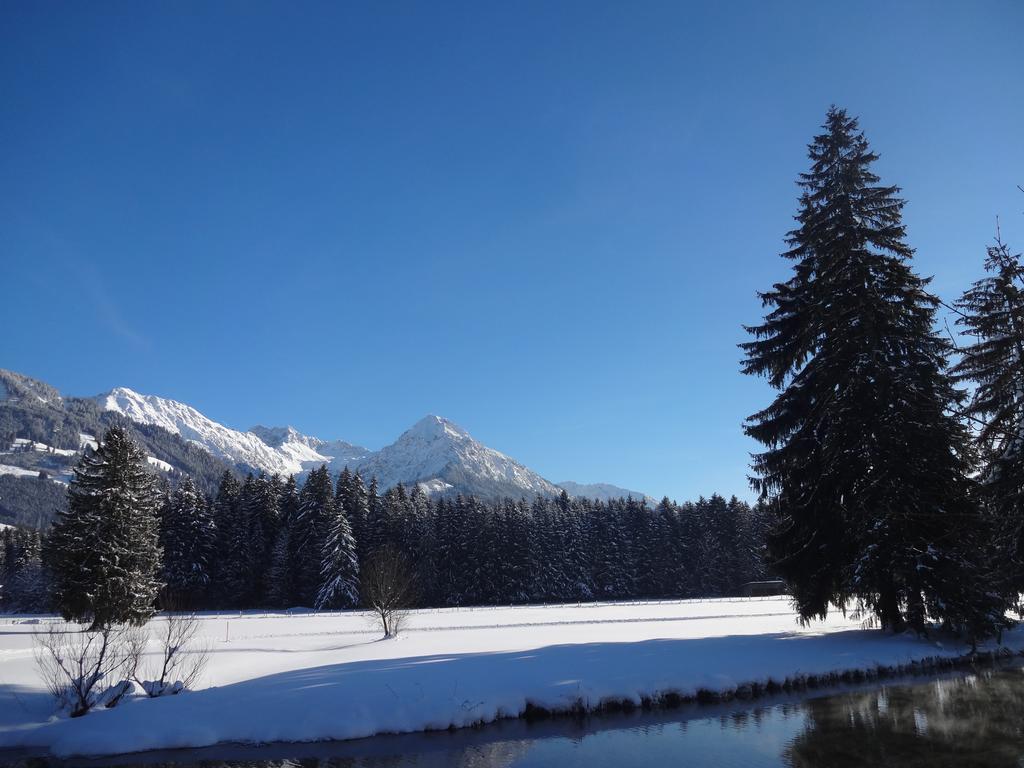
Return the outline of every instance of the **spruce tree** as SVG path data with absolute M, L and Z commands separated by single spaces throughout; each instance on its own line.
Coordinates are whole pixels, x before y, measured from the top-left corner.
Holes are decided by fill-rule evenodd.
M 622 599 L 629 594 L 628 564 L 628 544 L 622 524 L 618 500 L 610 500 L 607 506 L 598 504 L 593 513 L 591 571 L 595 597 L 600 600 Z
M 302 605 L 314 606 L 320 591 L 324 549 L 329 537 L 332 523 L 335 519 L 335 505 L 333 483 L 327 469 L 325 464 L 308 475 L 299 496 L 299 509 L 293 540 L 296 563 L 297 598 Z
M 352 528 L 352 532 L 356 545 L 357 559 L 361 567 L 367 562 L 368 552 L 368 537 L 369 495 L 359 471 L 349 475 L 346 467 L 339 478 L 336 499 L 341 503 Z
M 279 524 L 279 503 L 283 486 L 277 475 L 269 477 L 263 471 L 255 478 L 244 485 L 240 502 L 243 529 L 245 534 L 240 554 L 243 559 L 247 601 L 255 606 L 264 603 L 267 589 L 266 576 Z
M 235 475 L 226 469 L 221 478 L 212 508 L 214 525 L 216 531 L 214 560 L 212 570 L 214 581 L 211 591 L 215 604 L 221 607 L 240 607 L 238 601 L 239 595 L 234 591 L 236 566 L 235 559 L 239 547 L 236 539 L 241 522 L 240 505 L 241 487 Z
M 380 548 L 386 543 L 386 524 L 382 498 L 379 492 L 378 482 L 376 476 L 371 476 L 366 497 L 366 510 L 365 523 L 363 527 L 363 553 L 368 560 Z
M 350 525 L 343 509 L 334 504 L 328 535 L 324 547 L 321 571 L 321 585 L 314 604 L 317 610 L 331 608 L 352 608 L 359 604 L 359 565 L 357 560 L 355 544 Z
M 197 490 L 191 477 L 186 475 L 181 481 L 166 506 L 161 525 L 161 542 L 163 549 L 163 576 L 166 586 L 166 592 L 172 605 L 194 607 L 202 603 L 211 579 L 211 570 L 216 534 L 211 511 L 202 495 Z
M 652 558 L 654 594 L 664 597 L 680 597 L 680 585 L 677 570 L 683 560 L 682 541 L 679 532 L 679 521 L 676 507 L 667 497 L 663 498 L 652 514 Z
M 155 600 L 160 587 L 161 553 L 158 540 L 158 497 L 145 455 L 123 428 L 115 426 L 108 430 L 96 450 L 83 456 L 76 467 L 68 491 L 68 509 L 60 514 L 47 543 L 44 563 L 53 575 L 55 606 L 65 619 L 90 623 L 94 629 L 122 623 L 142 624 L 153 614 Z
M 296 531 L 299 511 L 299 496 L 294 476 L 289 476 L 283 485 L 280 495 L 279 505 L 280 513 L 276 534 L 270 556 L 270 564 L 267 579 L 267 601 L 270 606 L 281 608 L 289 607 L 296 601 L 298 578 L 297 561 L 294 544 L 297 539 Z
M 988 248 L 984 268 L 990 274 L 974 283 L 957 303 L 960 316 L 957 322 L 974 341 L 961 350 L 962 357 L 954 369 L 959 379 L 974 384 L 972 396 L 963 411 L 974 428 L 980 461 L 980 495 L 998 537 L 994 554 L 1000 567 L 1003 586 L 1014 598 L 1024 590 L 1024 266 L 1020 254 L 1014 254 L 998 236 L 995 243 Z
M 410 555 L 410 566 L 415 574 L 417 598 L 425 602 L 433 599 L 436 589 L 436 577 L 434 557 L 436 542 L 434 538 L 435 528 L 433 517 L 433 507 L 430 500 L 419 485 L 415 485 L 410 493 L 408 502 L 409 518 L 408 522 L 409 530 L 406 536 Z
M 241 485 L 236 497 L 225 499 L 225 508 L 221 516 L 223 528 L 221 539 L 222 549 L 218 587 L 226 600 L 225 607 L 240 608 L 252 607 L 255 603 L 259 563 L 256 559 L 256 551 L 263 541 L 262 530 L 257 527 L 260 519 L 256 502 L 256 478 L 250 473 Z
M 769 311 L 763 324 L 747 329 L 756 339 L 745 344 L 744 373 L 764 376 L 779 392 L 773 403 L 747 420 L 744 431 L 767 447 L 753 458 L 756 488 L 778 514 L 770 541 L 774 567 L 788 582 L 803 620 L 826 616 L 830 604 L 858 603 L 887 627 L 897 631 L 907 623 L 922 632 L 927 613 L 963 628 L 970 622 L 968 605 L 984 591 L 972 577 L 974 546 L 961 530 L 977 517 L 970 501 L 967 458 L 960 450 L 968 435 L 948 409 L 960 398 L 946 371 L 948 346 L 933 330 L 936 300 L 910 266 L 912 251 L 905 241 L 898 187 L 880 185 L 871 167 L 876 158 L 854 118 L 834 106 L 828 113 L 823 131 L 809 146 L 811 169 L 800 176 L 800 210 L 784 256 L 794 262 L 791 277 L 760 296 Z

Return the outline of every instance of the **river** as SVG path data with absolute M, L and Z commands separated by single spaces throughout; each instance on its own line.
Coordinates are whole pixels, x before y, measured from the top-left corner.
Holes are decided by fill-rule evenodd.
M 451 766 L 466 768 L 521 768 L 549 766 L 560 768 L 620 768 L 627 766 L 745 767 L 842 768 L 849 766 L 953 766 L 1004 767 L 1024 765 L 1024 669 L 1013 666 L 834 691 L 825 694 L 706 706 L 694 705 L 667 711 L 554 719 L 540 722 L 507 721 L 475 729 L 439 733 L 384 736 L 344 743 L 280 744 L 256 747 L 227 746 L 130 756 L 114 759 L 63 762 L 30 756 L 0 755 L 0 768 L 131 766 L 191 768 L 284 768 L 289 765 L 310 768 L 429 768 Z

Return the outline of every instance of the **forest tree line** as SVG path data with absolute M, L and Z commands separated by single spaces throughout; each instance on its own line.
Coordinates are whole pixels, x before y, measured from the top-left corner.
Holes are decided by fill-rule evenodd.
M 294 478 L 249 474 L 243 481 L 226 471 L 215 494 L 202 494 L 188 475 L 172 490 L 144 466 L 144 457 L 129 435 L 116 428 L 106 435 L 98 450 L 83 456 L 69 490 L 69 510 L 61 514 L 51 536 L 11 528 L 3 533 L 3 602 L 11 611 L 60 608 L 70 590 L 61 581 L 80 579 L 84 551 L 122 546 L 127 538 L 141 548 L 137 570 L 126 577 L 143 584 L 157 602 L 193 608 L 225 609 L 311 607 L 319 610 L 360 606 L 359 575 L 376 552 L 396 552 L 414 575 L 416 603 L 425 606 L 446 606 L 738 595 L 746 582 L 765 578 L 766 507 L 716 495 L 680 504 L 664 499 L 654 507 L 644 499 L 590 500 L 567 496 L 487 502 L 468 496 L 430 498 L 418 487 L 396 486 L 380 493 L 375 482 L 345 469 L 335 481 L 325 467 L 311 471 L 300 487 Z M 120 530 L 99 531 L 115 516 L 99 499 L 118 494 L 136 499 Z M 130 487 L 113 488 L 123 476 L 131 478 Z M 115 471 L 125 461 L 134 462 L 130 472 Z

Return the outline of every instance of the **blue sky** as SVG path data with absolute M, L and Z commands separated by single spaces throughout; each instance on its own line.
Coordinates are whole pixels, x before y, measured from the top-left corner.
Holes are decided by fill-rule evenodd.
M 1020 48 L 1022 2 L 746 3 L 263 3 L 259 2 L 31 3 L 2 1 L 0 7 L 0 275 L 4 287 L 0 365 L 46 380 L 69 394 L 93 394 L 120 385 L 189 402 L 231 427 L 289 423 L 308 433 L 381 447 L 427 412 L 444 415 L 553 480 L 604 481 L 681 499 L 717 491 L 747 496 L 748 441 L 740 422 L 772 397 L 764 383 L 738 374 L 740 327 L 762 316 L 754 292 L 785 276 L 781 239 L 790 227 L 807 144 L 833 101 L 860 116 L 885 181 L 903 186 L 910 242 L 939 293 L 950 299 L 977 276 L 998 215 L 1010 244 L 1024 243 L 1024 61 Z

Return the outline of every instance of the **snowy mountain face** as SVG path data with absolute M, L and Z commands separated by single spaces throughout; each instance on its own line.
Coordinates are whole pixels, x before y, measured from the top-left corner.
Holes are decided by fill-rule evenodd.
M 120 413 L 135 422 L 159 426 L 203 448 L 213 455 L 234 464 L 279 475 L 299 474 L 325 463 L 331 463 L 333 456 L 319 451 L 326 443 L 315 438 L 306 437 L 289 427 L 281 428 L 258 427 L 246 432 L 232 429 L 212 420 L 192 407 L 176 401 L 151 395 L 143 395 L 122 387 L 96 398 L 103 409 Z M 352 453 L 366 453 L 365 449 L 349 446 Z
M 429 494 L 472 494 L 481 498 L 551 496 L 559 494 L 564 487 L 569 494 L 605 498 L 631 495 L 641 499 L 645 495 L 608 485 L 553 484 L 515 460 L 475 440 L 466 430 L 439 416 L 427 416 L 401 435 L 394 443 L 376 452 L 341 440 L 327 441 L 303 434 L 290 427 L 255 426 L 247 431 L 234 430 L 213 420 L 186 404 L 156 396 L 140 394 L 126 388 L 118 388 L 96 398 L 101 407 L 121 414 L 135 422 L 159 426 L 205 449 L 211 454 L 243 468 L 285 475 L 301 475 L 325 463 L 335 475 L 347 466 L 367 479 L 375 476 L 382 491 L 398 484 L 407 486 L 418 485 Z
M 488 498 L 511 496 L 557 495 L 560 491 L 556 486 L 509 457 L 476 441 L 464 429 L 441 417 L 427 416 L 404 433 L 393 443 L 356 465 L 364 477 L 376 476 L 380 487 L 384 489 L 400 483 L 404 485 L 418 484 L 428 492 L 444 492 L 454 489 L 462 493 Z
M 266 427 L 258 425 L 250 428 L 249 432 L 255 434 L 269 446 L 298 461 L 308 470 L 317 467 L 323 463 L 327 463 L 332 472 L 339 472 L 346 466 L 354 466 L 373 452 L 365 448 L 340 440 L 326 441 L 316 437 L 304 435 L 291 427 Z

